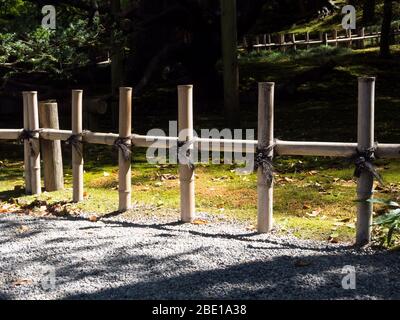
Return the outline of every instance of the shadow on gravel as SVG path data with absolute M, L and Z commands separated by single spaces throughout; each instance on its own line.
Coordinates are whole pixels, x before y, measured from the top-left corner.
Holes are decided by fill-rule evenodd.
M 204 237 L 212 238 L 229 239 L 248 242 L 260 243 L 278 245 L 280 248 L 273 247 L 267 249 L 279 249 L 283 247 L 297 249 L 302 249 L 320 251 L 325 251 L 323 252 L 341 250 L 345 251 L 356 247 L 352 245 L 342 246 L 339 248 L 332 246 L 328 246 L 324 249 L 316 248 L 305 247 L 284 242 L 280 242 L 269 239 L 257 239 L 253 238 L 260 235 L 255 232 L 251 232 L 240 234 L 233 234 L 209 233 L 202 231 L 187 230 L 171 229 L 170 227 L 185 225 L 180 221 L 162 224 L 155 224 L 147 225 L 139 224 L 131 222 L 107 221 L 102 219 L 101 221 L 110 226 L 118 227 L 137 228 L 151 228 L 156 230 L 165 231 L 171 231 L 183 233 L 189 233 L 193 235 Z
M 373 256 L 355 256 L 351 254 L 342 254 L 334 256 L 324 255 L 311 256 L 306 258 L 309 265 L 302 267 L 296 266 L 295 259 L 289 256 L 282 256 L 276 257 L 269 261 L 258 261 L 220 268 L 212 270 L 187 273 L 169 277 L 154 266 L 166 262 L 145 256 L 139 256 L 131 257 L 130 262 L 135 261 L 149 272 L 155 275 L 152 279 L 113 288 L 107 288 L 94 293 L 82 293 L 66 296 L 66 300 L 85 299 L 199 299 L 335 299 L 400 299 L 400 278 L 398 274 L 391 274 L 388 268 L 392 264 L 398 263 L 398 255 L 383 253 L 379 253 Z M 341 272 L 342 268 L 348 264 L 353 265 L 357 268 L 363 267 L 363 271 L 357 274 L 357 290 L 344 290 L 341 283 L 344 276 Z M 179 267 L 185 270 L 185 261 L 176 256 L 167 257 L 168 267 Z M 120 265 L 128 261 L 124 259 L 119 261 Z M 115 265 L 115 260 L 109 263 Z
M 74 294 L 63 293 L 62 297 L 67 300 L 86 299 L 90 300 L 101 299 L 297 299 L 400 299 L 400 268 L 399 253 L 378 251 L 373 254 L 355 250 L 346 247 L 328 246 L 320 248 L 292 244 L 274 237 L 268 238 L 256 238 L 255 233 L 231 234 L 215 234 L 201 230 L 196 231 L 183 228 L 174 228 L 182 224 L 178 222 L 148 225 L 125 222 L 102 220 L 106 228 L 132 228 L 127 232 L 134 236 L 136 229 L 154 229 L 160 231 L 149 236 L 145 242 L 137 242 L 132 253 L 123 241 L 115 246 L 117 236 L 113 232 L 103 235 L 101 230 L 87 233 L 84 227 L 79 234 L 74 233 L 75 238 L 64 237 L 60 232 L 67 232 L 69 227 L 62 225 L 58 227 L 56 237 L 27 250 L 34 250 L 35 254 L 24 260 L 19 259 L 20 251 L 15 251 L 16 260 L 10 261 L 13 271 L 35 264 L 45 263 L 55 266 L 57 270 L 57 284 L 74 287 Z M 236 243 L 240 253 L 247 252 L 251 258 L 246 262 L 238 256 L 237 260 L 224 258 L 225 245 L 213 247 L 213 241 L 201 242 L 201 238 L 224 239 L 244 242 Z M 177 241 L 183 241 L 188 238 L 188 233 L 196 239 L 192 247 L 183 252 L 168 254 L 160 253 L 168 244 Z M 357 290 L 346 290 L 342 289 L 343 267 L 348 265 L 356 267 Z M 0 220 L 0 232 L 9 238 L 4 228 L 14 228 L 17 224 Z M 97 291 L 88 292 L 87 286 L 82 284 L 94 283 Z M 9 260 L 0 258 L 0 268 L 6 267 Z M 0 291 L 0 300 L 9 298 Z M 38 224 L 45 231 L 49 226 Z M 168 239 L 172 233 L 177 238 Z M 65 242 L 64 248 L 58 245 Z

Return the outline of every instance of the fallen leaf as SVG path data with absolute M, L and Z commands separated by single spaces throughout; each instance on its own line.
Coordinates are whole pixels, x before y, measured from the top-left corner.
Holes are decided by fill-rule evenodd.
M 19 226 L 17 229 L 17 232 L 22 234 L 27 232 L 30 231 L 30 228 L 26 226 L 22 225 L 23 226 Z
M 338 222 L 334 223 L 334 226 L 338 227 L 343 226 L 344 226 L 344 223 L 342 222 Z
M 208 224 L 208 221 L 204 219 L 195 219 L 192 223 L 192 224 L 197 225 L 204 225 Z
M 299 259 L 301 260 L 297 260 L 295 263 L 295 266 L 298 267 L 306 267 L 311 265 L 313 263 L 310 261 L 305 260 Z
M 247 227 L 246 230 L 248 231 L 252 231 L 257 230 L 257 227 L 255 225 L 251 225 Z
M 97 222 L 98 221 L 98 217 L 95 215 L 93 215 L 89 217 L 89 221 L 92 222 Z
M 333 233 L 333 235 L 332 233 L 328 239 L 329 242 L 332 243 L 339 243 L 339 234 L 337 233 Z
M 12 282 L 13 287 L 14 286 L 17 286 L 28 285 L 32 284 L 32 280 L 28 279 L 18 279 Z
M 20 185 L 15 185 L 14 187 L 14 191 L 20 191 L 24 189 L 24 186 Z
M 312 217 L 317 217 L 322 211 L 323 210 L 320 209 L 312 211 L 312 213 L 306 213 L 307 216 Z
M 178 176 L 177 175 L 167 174 L 164 174 L 160 175 L 160 177 L 161 181 L 170 180 L 177 180 L 178 178 Z

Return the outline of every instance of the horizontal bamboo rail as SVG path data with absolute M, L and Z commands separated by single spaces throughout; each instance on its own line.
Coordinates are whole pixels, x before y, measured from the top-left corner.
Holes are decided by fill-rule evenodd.
M 356 155 L 357 143 L 320 142 L 287 141 L 281 140 L 275 140 L 276 147 L 275 152 L 275 156 L 310 156 L 333 157 L 339 157 L 350 158 Z M 258 142 L 257 140 L 194 138 L 194 146 L 201 151 L 242 152 L 255 153 Z M 152 147 L 162 149 L 168 149 L 176 147 L 179 137 L 148 136 L 133 134 L 132 139 L 133 146 L 147 148 Z M 118 134 L 110 133 L 104 133 L 86 132 L 83 138 L 84 143 L 112 146 L 118 137 Z M 400 159 L 400 144 L 396 144 L 378 143 L 376 152 L 377 158 L 396 159 Z M 40 136 L 41 139 L 56 141 L 57 140 L 66 141 L 72 134 L 72 130 L 41 129 Z M 16 140 L 24 129 L 0 129 L 0 140 Z
M 249 35 L 244 37 L 241 45 L 239 45 L 239 49 L 249 48 L 248 44 L 251 43 L 251 39 L 254 39 L 254 43 L 250 47 L 258 51 L 263 48 L 270 50 L 274 48 L 283 48 L 292 47 L 297 50 L 297 46 L 324 45 L 343 43 L 362 43 L 362 47 L 365 40 L 380 39 L 381 37 L 381 32 L 372 32 L 368 34 L 365 34 L 364 28 L 359 30 L 357 35 L 352 35 L 351 32 L 343 36 L 338 36 L 338 31 L 334 29 L 331 33 L 332 35 L 330 39 L 328 33 L 320 33 L 319 39 L 310 39 L 310 35 L 307 31 L 303 40 L 296 40 L 296 37 L 300 34 L 282 34 L 278 35 L 278 42 L 271 42 L 271 34 L 266 34 L 262 36 L 257 35 L 253 36 Z M 400 29 L 396 29 L 391 32 L 395 36 L 400 35 Z M 262 43 L 260 43 L 260 39 L 264 39 Z M 285 41 L 285 39 L 290 39 L 290 41 Z
M 131 134 L 131 112 L 132 88 L 120 88 L 120 118 L 119 134 L 82 131 L 82 99 L 83 93 L 80 89 L 73 92 L 73 105 L 72 130 L 38 128 L 37 92 L 24 93 L 24 129 L 0 129 L 0 140 L 16 140 L 25 136 L 25 168 L 27 192 L 29 186 L 33 194 L 41 193 L 40 174 L 40 160 L 39 139 L 67 141 L 73 148 L 73 201 L 83 201 L 83 150 L 81 142 L 113 146 L 119 148 L 119 211 L 125 211 L 131 207 L 131 147 L 167 149 L 178 147 L 181 196 L 181 221 L 190 223 L 195 218 L 194 169 L 189 155 L 182 154 L 188 163 L 182 161 L 181 147 L 190 144 L 188 151 L 195 150 L 210 152 L 256 153 L 255 167 L 258 167 L 258 232 L 269 232 L 273 227 L 273 185 L 271 169 L 265 168 L 272 164 L 273 156 L 311 156 L 352 158 L 364 161 L 371 162 L 370 156 L 364 154 L 373 148 L 376 158 L 400 159 L 400 144 L 379 144 L 374 142 L 375 84 L 375 78 L 359 78 L 358 135 L 357 143 L 287 141 L 274 139 L 274 83 L 260 83 L 259 90 L 258 140 L 224 139 L 202 138 L 196 137 L 193 128 L 193 115 L 192 86 L 179 86 L 179 128 L 186 130 L 180 132 L 179 137 L 153 136 Z M 371 235 L 372 205 L 363 200 L 371 198 L 373 193 L 373 173 L 357 168 L 362 171 L 358 180 L 357 190 L 358 204 L 357 233 L 357 244 L 369 243 Z M 27 133 L 35 138 L 26 140 Z M 26 128 L 27 119 L 30 127 Z

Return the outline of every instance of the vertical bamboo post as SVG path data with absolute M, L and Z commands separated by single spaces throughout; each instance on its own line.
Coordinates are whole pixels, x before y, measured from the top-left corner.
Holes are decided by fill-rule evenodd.
M 83 174 L 83 149 L 82 144 L 78 144 L 72 147 L 72 163 L 73 185 L 73 202 L 79 202 L 83 201 L 84 197 Z M 78 135 L 82 134 L 82 108 L 83 90 L 72 90 L 72 135 Z M 79 140 L 83 139 L 80 136 Z
M 41 140 L 41 150 L 44 168 L 44 186 L 46 191 L 50 192 L 64 189 L 63 168 L 61 145 L 61 141 L 55 141 Z M 39 120 L 41 128 L 59 129 L 58 108 L 57 103 L 51 102 L 39 102 Z
M 258 148 L 262 150 L 263 149 L 270 146 L 274 143 L 274 91 L 275 83 L 259 83 L 259 90 L 258 121 Z M 266 180 L 260 167 L 258 170 L 258 181 L 257 185 L 258 197 L 258 233 L 267 233 L 271 231 L 273 227 L 273 182 L 269 184 Z M 268 156 L 273 156 L 273 149 Z
M 130 138 L 132 134 L 132 88 L 128 87 L 120 87 L 119 108 L 119 134 L 120 138 L 127 139 L 127 143 L 131 145 Z M 131 209 L 131 156 L 129 159 L 125 159 L 122 150 L 119 150 L 119 211 L 123 212 Z
M 338 45 L 338 33 L 337 29 L 334 29 L 333 32 L 333 38 L 335 41 L 335 47 L 339 46 Z
M 371 77 L 367 77 L 363 78 L 359 78 L 358 101 L 358 150 L 362 152 L 373 147 L 375 142 L 374 139 L 374 123 L 375 101 L 375 78 Z M 357 190 L 358 204 L 356 245 L 363 245 L 371 241 L 371 229 L 373 214 L 373 204 L 366 201 L 373 196 L 373 175 L 369 172 L 363 171 L 358 181 Z
M 353 41 L 352 40 L 352 29 L 347 29 L 348 45 L 349 48 L 352 48 Z
M 180 197 L 181 217 L 181 221 L 185 223 L 191 223 L 195 217 L 195 181 L 194 170 L 186 164 L 179 164 L 180 188 Z M 184 85 L 182 86 L 178 86 L 178 109 L 179 139 L 180 143 L 184 143 L 193 139 L 193 85 Z
M 327 47 L 329 43 L 328 40 L 329 40 L 328 37 L 328 33 L 324 33 L 324 35 L 323 42 L 326 47 Z
M 321 30 L 319 33 L 319 41 L 321 41 L 323 43 L 324 38 L 324 34 Z
M 258 34 L 255 38 L 256 50 L 256 52 L 260 52 L 260 46 L 259 48 L 260 42 L 260 38 Z
M 269 46 L 268 45 L 268 50 L 272 50 L 271 42 L 272 42 L 271 38 L 271 34 L 268 34 L 267 37 L 267 43 Z
M 263 34 L 263 50 L 267 50 L 267 34 Z
M 291 43 L 292 41 L 294 51 L 297 51 L 296 41 L 296 37 L 294 33 L 292 33 L 291 36 Z
M 31 187 L 33 195 L 37 195 L 41 194 L 41 179 L 40 156 L 40 150 L 39 133 L 37 132 L 32 134 L 34 138 L 29 141 L 31 147 L 34 152 L 29 151 L 30 156 L 31 176 Z M 31 91 L 27 93 L 27 102 L 29 118 L 29 130 L 36 131 L 39 129 L 38 103 L 37 91 Z
M 280 50 L 284 52 L 286 51 L 285 40 L 285 34 L 279 34 L 279 38 Z
M 245 35 L 243 38 L 243 46 L 246 51 L 248 50 L 248 43 L 247 38 Z
M 310 35 L 309 31 L 307 31 L 305 37 L 305 41 L 307 45 L 306 48 L 308 51 L 309 47 Z
M 32 192 L 31 181 L 31 173 L 30 154 L 30 150 L 29 141 L 25 140 L 24 143 L 24 161 L 25 189 L 25 193 L 27 194 L 31 194 Z M 24 130 L 29 130 L 29 112 L 28 101 L 27 92 L 23 92 L 23 120 Z
M 361 40 L 360 38 L 358 45 L 360 49 L 366 48 L 365 47 L 365 27 L 361 27 L 363 28 L 360 28 L 359 33 L 359 37 L 363 38 Z

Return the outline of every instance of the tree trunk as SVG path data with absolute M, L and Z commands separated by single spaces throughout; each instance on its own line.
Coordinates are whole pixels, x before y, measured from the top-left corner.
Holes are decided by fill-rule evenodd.
M 391 29 L 391 24 L 393 16 L 393 11 L 392 0 L 385 0 L 384 3 L 384 14 L 381 32 L 380 54 L 381 58 L 386 58 L 390 57 L 390 51 Z
M 221 0 L 221 19 L 222 41 L 222 55 L 224 79 L 224 99 L 225 113 L 230 126 L 237 128 L 240 122 L 239 105 L 239 72 L 237 56 L 237 21 L 236 0 Z
M 112 62 L 111 67 L 111 71 L 112 95 L 116 95 L 119 91 L 119 87 L 123 85 L 123 53 L 119 52 L 113 52 L 111 59 Z M 119 14 L 121 10 L 121 5 L 120 0 L 111 0 L 111 9 L 115 22 L 119 23 Z M 115 40 L 113 36 L 112 38 L 113 45 Z M 115 45 L 114 48 L 115 50 Z
M 375 18 L 375 14 L 376 0 L 364 0 L 363 15 L 363 24 L 366 25 L 367 25 L 373 22 Z

